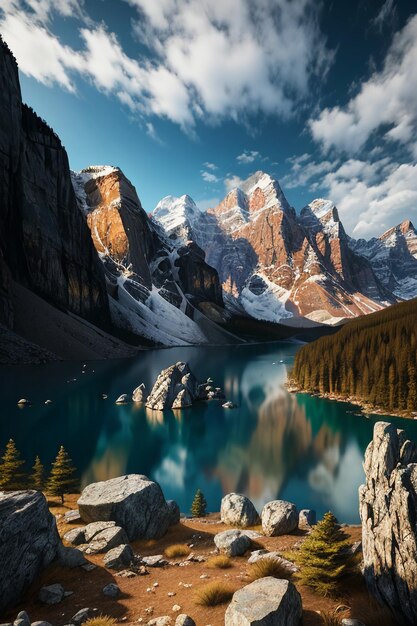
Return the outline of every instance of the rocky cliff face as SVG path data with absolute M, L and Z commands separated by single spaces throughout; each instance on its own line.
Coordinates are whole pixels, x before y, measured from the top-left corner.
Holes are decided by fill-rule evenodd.
M 70 178 L 67 155 L 58 137 L 31 109 L 22 104 L 16 62 L 3 43 L 0 48 L 0 195 L 2 199 L 0 210 L 0 247 L 2 255 L 2 285 L 8 268 L 10 277 L 61 309 L 67 310 L 102 327 L 109 327 L 110 320 L 103 274 L 83 218 L 78 209 Z M 8 313 L 9 324 L 13 320 Z
M 355 252 L 368 259 L 375 273 L 384 286 L 400 298 L 409 299 L 417 296 L 417 232 L 410 220 L 405 220 L 400 224 L 384 233 L 381 237 L 372 239 L 368 241 L 362 239 L 357 241 L 350 240 L 350 245 Z
M 111 331 L 111 321 L 104 274 L 83 215 L 79 211 L 70 176 L 67 154 L 56 134 L 28 107 L 22 103 L 16 61 L 4 42 L 0 41 L 0 309 L 0 324 L 21 336 L 25 340 L 31 342 L 29 352 L 33 353 L 33 343 L 46 348 L 56 355 L 66 357 L 73 337 L 82 337 L 84 342 L 86 332 L 94 348 L 91 353 L 98 358 L 102 356 L 101 345 L 106 342 L 102 331 Z M 2 335 L 0 350 L 6 355 L 12 348 L 6 331 Z M 55 331 L 66 334 L 65 341 L 49 341 Z M 20 297 L 24 293 L 24 305 L 32 315 L 22 315 Z M 101 328 L 96 335 L 92 328 Z M 39 301 L 42 305 L 42 312 L 37 305 Z
M 293 316 L 305 316 L 318 321 L 336 321 L 341 318 L 353 317 L 377 310 L 394 301 L 396 297 L 380 282 L 366 257 L 358 255 L 352 247 L 341 223 L 336 208 L 331 202 L 319 199 L 309 204 L 297 215 L 286 199 L 278 183 L 267 174 L 258 171 L 238 188 L 230 192 L 218 206 L 204 213 L 200 212 L 189 197 L 162 199 L 152 216 L 165 230 L 168 236 L 176 242 L 191 238 L 205 251 L 207 262 L 218 270 L 228 308 L 249 314 L 256 318 L 275 322 Z
M 92 240 L 103 264 L 107 280 L 112 318 L 115 325 L 133 334 L 140 335 L 151 341 L 168 345 L 175 345 L 179 343 L 205 343 L 214 339 L 224 341 L 225 334 L 210 318 L 215 314 L 221 318 L 224 313 L 222 294 L 217 271 L 206 263 L 204 252 L 182 232 L 182 236 L 176 243 L 175 238 L 169 236 L 154 222 L 150 221 L 141 204 L 135 189 L 119 168 L 108 166 L 92 166 L 78 173 L 71 174 L 79 205 L 90 228 Z
M 379 422 L 375 424 L 373 439 L 366 450 L 364 466 L 366 477 L 366 483 L 360 487 L 360 514 L 362 522 L 364 573 L 368 586 L 377 599 L 388 605 L 399 617 L 402 624 L 417 624 L 417 452 L 415 444 L 408 440 L 403 430 L 397 430 L 393 424 Z

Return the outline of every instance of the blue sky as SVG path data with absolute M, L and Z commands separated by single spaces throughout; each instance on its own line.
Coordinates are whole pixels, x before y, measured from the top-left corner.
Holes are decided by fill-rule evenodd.
M 57 131 L 68 151 L 71 167 L 77 170 L 91 164 L 117 164 L 134 183 L 145 209 L 150 212 L 162 196 L 190 194 L 202 209 L 216 204 L 227 191 L 259 168 L 277 177 L 290 202 L 298 209 L 317 196 L 330 197 L 336 203 L 348 232 L 356 237 L 377 235 L 408 217 L 417 222 L 417 10 L 415 0 L 359 0 L 347 2 L 303 0 L 55 0 L 2 0 L 0 6 L 0 31 L 19 62 L 23 98 Z

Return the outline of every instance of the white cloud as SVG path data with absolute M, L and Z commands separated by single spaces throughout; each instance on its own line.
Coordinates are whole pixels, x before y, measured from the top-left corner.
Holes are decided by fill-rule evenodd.
M 214 171 L 218 169 L 218 166 L 215 164 L 210 162 L 206 162 L 203 164 L 205 168 L 210 170 Z
M 215 183 L 219 182 L 220 179 L 214 174 L 205 170 L 201 170 L 201 175 L 204 181 L 210 183 Z
M 291 164 L 291 171 L 280 180 L 283 186 L 290 189 L 310 184 L 310 182 L 318 176 L 322 175 L 334 169 L 339 161 L 333 161 L 325 160 L 317 162 L 313 161 L 308 153 L 305 153 L 299 156 L 290 157 L 288 160 Z
M 94 23 L 86 14 L 83 0 L 2 0 L 0 8 L 0 29 L 17 58 L 22 71 L 47 85 L 56 84 L 75 92 L 75 78 L 80 77 L 92 81 L 98 89 L 114 96 L 140 115 L 164 117 L 190 131 L 198 118 L 212 123 L 224 118 L 245 119 L 253 113 L 261 112 L 286 116 L 291 115 L 300 99 L 308 98 L 310 83 L 315 76 L 323 77 L 333 59 L 333 53 L 326 48 L 326 39 L 318 27 L 319 8 L 315 0 L 259 0 L 256 4 L 249 0 L 204 0 L 126 0 L 140 12 L 134 28 L 141 40 L 136 55 L 132 58 L 124 52 L 116 36 L 103 24 Z M 55 14 L 78 19 L 83 27 L 79 30 L 83 47 L 79 51 L 64 44 L 52 30 Z M 150 47 L 150 54 L 143 54 L 143 45 Z
M 235 188 L 241 186 L 245 179 L 243 179 L 236 175 L 230 174 L 224 179 L 224 183 L 226 191 L 229 192 Z
M 236 160 L 241 164 L 248 164 L 253 162 L 262 158 L 260 153 L 257 151 L 244 150 L 241 154 L 236 157 Z
M 382 131 L 386 140 L 410 145 L 410 151 L 415 144 L 417 131 L 417 50 L 417 15 L 412 17 L 403 29 L 395 35 L 381 71 L 375 73 L 361 85 L 360 92 L 344 106 L 338 106 L 324 109 L 317 118 L 310 120 L 310 128 L 314 139 L 321 143 L 324 149 L 328 150 L 333 147 L 351 153 L 359 151 L 376 131 Z
M 395 0 L 385 0 L 377 14 L 372 20 L 372 24 L 375 28 L 381 32 L 387 23 L 392 24 L 396 17 L 397 10 L 396 9 Z
M 202 211 L 204 211 L 210 208 L 214 208 L 215 207 L 220 203 L 221 199 L 219 197 L 215 197 L 211 198 L 198 199 L 195 202 L 198 208 Z

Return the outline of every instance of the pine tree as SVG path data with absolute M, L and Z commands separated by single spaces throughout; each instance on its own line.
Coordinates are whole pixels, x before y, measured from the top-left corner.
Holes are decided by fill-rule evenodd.
M 0 466 L 0 490 L 18 490 L 25 489 L 27 481 L 26 473 L 22 470 L 22 466 L 24 466 L 25 461 L 21 459 L 21 454 L 17 449 L 14 441 L 11 438 L 7 443 L 4 455 L 2 457 L 2 463 Z
M 330 595 L 336 592 L 340 579 L 353 570 L 356 560 L 350 551 L 351 544 L 347 534 L 342 531 L 333 513 L 327 512 L 319 523 L 315 526 L 310 534 L 305 540 L 298 551 L 293 553 L 294 560 L 300 570 L 297 576 L 300 583 L 310 587 L 322 595 Z
M 32 468 L 31 482 L 34 489 L 38 491 L 42 491 L 44 484 L 44 467 L 40 460 L 39 456 L 36 456 L 34 464 Z
M 203 494 L 201 490 L 197 489 L 191 508 L 191 513 L 193 518 L 202 517 L 206 514 L 207 503 Z
M 79 485 L 76 477 L 75 476 L 75 469 L 72 465 L 72 461 L 62 445 L 54 462 L 53 461 L 51 472 L 47 484 L 46 490 L 49 494 L 61 497 L 61 502 L 64 503 L 64 495 L 77 490 Z

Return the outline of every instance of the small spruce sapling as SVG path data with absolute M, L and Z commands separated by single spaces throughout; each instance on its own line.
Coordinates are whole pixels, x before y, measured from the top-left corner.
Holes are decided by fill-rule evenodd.
M 35 490 L 39 491 L 43 490 L 45 480 L 45 476 L 44 467 L 40 460 L 39 456 L 36 456 L 34 464 L 32 468 L 31 481 L 32 486 Z
M 348 536 L 340 527 L 335 517 L 331 512 L 327 512 L 322 519 L 314 528 L 302 544 L 299 550 L 294 552 L 292 556 L 296 564 L 300 569 L 297 577 L 300 583 L 310 587 L 322 595 L 331 595 L 336 593 L 341 579 L 354 571 L 357 561 L 351 550 L 352 545 Z
M 54 462 L 53 461 L 51 472 L 47 484 L 46 491 L 51 495 L 60 496 L 62 504 L 64 503 L 64 495 L 77 490 L 79 486 L 78 480 L 75 476 L 76 469 L 72 466 L 72 461 L 62 445 Z
M 22 466 L 24 466 L 25 462 L 21 457 L 21 455 L 16 446 L 14 441 L 10 439 L 7 444 L 0 466 L 0 489 L 5 490 L 19 490 L 27 488 L 27 478 L 26 473 L 22 470 Z
M 201 490 L 197 489 L 191 508 L 191 513 L 193 518 L 202 517 L 206 515 L 207 503 L 205 498 Z

